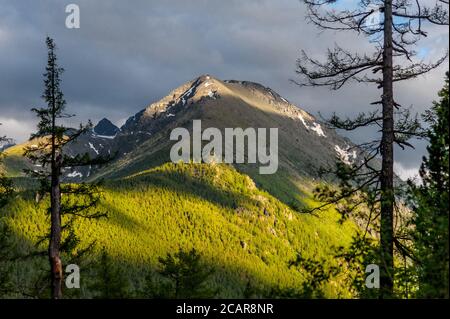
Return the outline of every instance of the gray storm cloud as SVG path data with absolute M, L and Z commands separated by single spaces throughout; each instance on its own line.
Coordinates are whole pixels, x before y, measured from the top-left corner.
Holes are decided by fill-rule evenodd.
M 0 0 L 0 123 L 0 135 L 7 134 L 19 141 L 25 140 L 36 125 L 29 108 L 41 105 L 42 75 L 46 63 L 45 35 L 53 36 L 59 48 L 60 63 L 66 70 L 63 79 L 63 87 L 70 112 L 76 113 L 78 121 L 97 120 L 106 117 L 117 123 L 168 93 L 171 89 L 201 74 L 208 73 L 222 79 L 234 79 L 255 81 L 270 87 L 295 104 L 314 114 L 320 112 L 326 115 L 334 111 L 347 116 L 373 108 L 368 103 L 378 99 L 380 92 L 370 86 L 349 86 L 337 92 L 325 89 L 299 88 L 288 81 L 295 77 L 295 62 L 301 48 L 318 57 L 322 56 L 326 48 L 337 43 L 346 48 L 370 52 L 371 44 L 354 34 L 320 32 L 304 20 L 305 8 L 298 0 L 255 0 L 251 1 L 187 0 L 151 1 L 137 0 L 132 2 L 103 0 L 56 1 Z M 427 75 L 396 87 L 399 102 L 420 112 L 428 108 L 442 84 L 446 65 Z M 425 59 L 437 58 L 448 48 L 448 28 L 430 27 L 428 37 L 418 49 L 426 52 Z M 425 143 L 419 143 L 416 150 L 397 154 L 396 160 L 405 172 L 417 167 L 425 150 Z M 78 4 L 81 11 L 81 29 L 67 29 L 65 25 L 65 7 L 70 3 Z M 353 137 L 363 140 L 374 132 L 368 132 Z

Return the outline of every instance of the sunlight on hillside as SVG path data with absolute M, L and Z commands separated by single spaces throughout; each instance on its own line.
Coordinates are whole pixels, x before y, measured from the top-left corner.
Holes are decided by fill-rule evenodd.
M 267 193 L 258 189 L 249 177 L 226 165 L 190 164 L 174 164 L 170 163 L 129 177 L 109 182 L 103 186 L 104 195 L 98 210 L 108 212 L 109 217 L 95 221 L 79 220 L 75 223 L 75 231 L 80 238 L 82 248 L 95 241 L 97 255 L 103 246 L 136 289 L 141 286 L 145 276 L 154 273 L 158 258 L 174 251 L 194 248 L 200 252 L 205 261 L 217 270 L 212 285 L 220 290 L 218 294 L 222 297 L 241 297 L 248 281 L 263 290 L 278 289 L 299 289 L 303 276 L 301 272 L 288 266 L 298 253 L 308 258 L 325 259 L 331 266 L 335 262 L 331 256 L 337 247 L 348 244 L 354 231 L 354 226 L 350 221 L 342 225 L 337 224 L 338 216 L 332 209 L 317 216 L 300 214 Z M 45 211 L 47 200 L 36 203 L 32 194 L 28 193 L 4 209 L 10 217 L 8 221 L 16 234 L 18 247 L 27 251 L 45 234 L 48 223 Z M 341 297 L 346 295 L 344 287 L 332 282 L 324 289 L 328 297 Z M 34 278 L 25 272 L 18 275 L 21 280 Z

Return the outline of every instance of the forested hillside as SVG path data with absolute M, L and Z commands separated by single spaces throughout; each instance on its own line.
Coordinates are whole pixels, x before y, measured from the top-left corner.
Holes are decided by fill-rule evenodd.
M 337 247 L 349 244 L 355 229 L 352 222 L 338 223 L 339 216 L 332 209 L 319 215 L 300 214 L 267 193 L 257 188 L 251 178 L 224 164 L 174 164 L 170 163 L 135 175 L 107 182 L 102 188 L 103 194 L 98 210 L 108 212 L 108 217 L 93 221 L 81 219 L 76 220 L 73 228 L 80 241 L 78 248 L 62 258 L 65 263 L 92 243 L 96 244 L 84 260 L 81 269 L 83 288 L 76 295 L 80 297 L 90 297 L 101 296 L 99 276 L 106 266 L 99 262 L 101 256 L 107 255 L 109 270 L 114 272 L 114 278 L 106 285 L 113 285 L 117 280 L 122 288 L 117 293 L 125 297 L 151 297 L 158 293 L 167 295 L 167 280 L 157 272 L 161 266 L 157 259 L 177 251 L 190 251 L 193 247 L 198 251 L 205 266 L 212 267 L 213 273 L 205 284 L 212 289 L 210 297 L 244 298 L 248 293 L 256 297 L 273 296 L 303 296 L 302 283 L 310 277 L 306 270 L 290 265 L 299 254 L 303 257 L 322 262 L 325 268 L 337 265 L 337 261 L 332 257 Z M 14 246 L 18 254 L 25 256 L 40 250 L 45 251 L 45 244 L 39 242 L 48 231 L 46 211 L 49 204 L 47 197 L 36 202 L 35 191 L 27 190 L 18 195 L 1 213 L 7 216 L 4 220 L 14 235 Z M 48 296 L 46 285 L 41 283 L 48 262 L 45 257 L 30 256 L 15 261 L 12 281 L 20 284 L 10 296 L 18 296 L 24 292 L 28 295 Z M 349 291 L 341 274 L 319 288 L 326 297 L 349 297 Z M 154 288 L 150 294 L 146 288 L 150 283 Z M 69 296 L 74 292 L 67 290 Z

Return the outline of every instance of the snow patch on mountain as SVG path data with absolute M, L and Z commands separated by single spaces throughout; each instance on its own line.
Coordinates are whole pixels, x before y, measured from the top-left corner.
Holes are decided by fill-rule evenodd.
M 299 114 L 298 117 L 301 121 L 306 129 L 309 130 L 309 126 L 307 124 L 305 120 L 301 114 Z
M 298 117 L 306 129 L 309 130 L 313 131 L 320 137 L 326 137 L 326 136 L 320 124 L 313 122 L 311 126 L 308 125 L 304 118 L 301 114 L 298 114 Z
M 197 88 L 198 84 L 196 83 L 195 83 L 185 92 L 184 92 L 180 98 L 180 99 L 182 102 L 183 106 L 186 105 L 187 99 L 191 98 L 193 95 L 194 90 Z
M 72 172 L 67 175 L 67 176 L 71 178 L 75 178 L 78 177 L 82 178 L 83 176 L 83 174 L 79 172 L 75 171 Z
M 214 92 L 210 90 L 208 93 L 208 96 L 213 99 L 217 98 L 216 97 L 216 96 L 215 92 Z
M 314 122 L 312 127 L 310 127 L 311 130 L 315 132 L 319 136 L 326 137 L 326 136 L 322 129 L 320 124 Z
M 346 149 L 342 149 L 339 145 L 335 145 L 335 150 L 340 160 L 347 165 L 352 165 L 357 156 L 356 151 L 357 150 L 350 151 L 350 147 L 346 147 Z
M 90 148 L 98 155 L 99 155 L 99 151 L 94 147 L 94 145 L 90 142 L 88 143 Z
M 109 139 L 113 139 L 115 138 L 117 134 L 113 135 L 114 136 L 99 135 L 94 133 L 93 135 L 92 133 L 92 137 L 94 138 Z

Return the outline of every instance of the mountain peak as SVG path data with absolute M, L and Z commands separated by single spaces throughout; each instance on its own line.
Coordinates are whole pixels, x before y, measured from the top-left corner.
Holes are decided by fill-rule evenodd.
M 173 90 L 167 95 L 161 99 L 152 103 L 145 108 L 128 119 L 121 129 L 122 133 L 126 134 L 139 132 L 146 134 L 153 133 L 166 123 L 171 122 L 177 118 L 180 113 L 192 108 L 197 109 L 212 106 L 217 106 L 230 108 L 240 104 L 244 101 L 250 106 L 264 109 L 263 111 L 282 113 L 282 116 L 286 116 L 297 119 L 301 116 L 306 121 L 315 122 L 314 117 L 294 105 L 270 88 L 258 83 L 249 81 L 225 80 L 221 80 L 209 74 L 202 74 L 192 80 L 181 85 Z M 309 124 L 304 123 L 305 127 Z
M 201 75 L 196 79 L 201 82 L 207 81 L 211 79 L 215 79 L 214 77 L 209 74 L 204 74 L 202 75 Z
M 320 168 L 333 166 L 338 156 L 350 165 L 361 158 L 359 152 L 353 153 L 352 144 L 322 124 L 312 115 L 284 98 L 270 87 L 252 81 L 222 80 L 207 74 L 198 76 L 174 89 L 162 98 L 152 103 L 128 119 L 114 141 L 118 153 L 132 160 L 108 173 L 115 176 L 132 172 L 138 172 L 138 167 L 146 167 L 155 161 L 168 156 L 172 143 L 169 137 L 174 128 L 181 127 L 191 130 L 194 120 L 201 120 L 201 128 L 215 128 L 222 132 L 229 128 L 253 129 L 266 128 L 279 128 L 279 146 L 280 150 L 279 161 L 281 169 L 294 176 L 312 178 L 319 177 Z M 94 145 L 99 152 L 101 148 Z
M 117 133 L 120 129 L 116 126 L 109 120 L 107 118 L 103 118 L 103 119 L 99 121 L 93 130 L 95 134 L 99 135 L 108 136 L 113 136 L 117 134 Z

